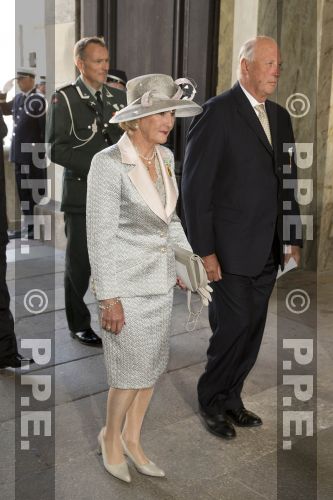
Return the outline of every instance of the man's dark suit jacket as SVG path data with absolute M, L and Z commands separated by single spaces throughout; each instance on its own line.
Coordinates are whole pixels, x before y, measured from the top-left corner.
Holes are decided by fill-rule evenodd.
M 285 214 L 299 216 L 299 209 L 292 189 L 282 189 L 283 179 L 296 179 L 296 165 L 287 150 L 294 142 L 291 120 L 286 110 L 272 101 L 266 101 L 265 105 L 269 120 L 273 144 L 272 148 L 254 110 L 238 83 L 233 88 L 210 100 L 203 106 L 204 112 L 195 118 L 190 127 L 182 178 L 182 197 L 185 223 L 193 251 L 201 256 L 206 256 L 216 252 L 223 272 L 247 276 L 256 276 L 262 271 L 271 251 L 276 229 L 278 235 L 280 263 L 283 267 L 283 243 L 301 246 L 301 237 L 293 228 L 289 237 L 283 237 L 283 200 L 290 202 L 290 209 Z M 283 164 L 287 173 L 283 173 Z M 284 153 L 283 144 L 286 144 Z

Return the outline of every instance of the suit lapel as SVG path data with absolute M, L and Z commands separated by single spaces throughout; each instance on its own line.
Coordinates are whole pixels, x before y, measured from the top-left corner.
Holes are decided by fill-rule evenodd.
M 172 167 L 170 158 L 165 156 L 164 150 L 157 145 L 157 154 L 160 165 L 165 188 L 166 198 L 165 212 L 168 218 L 170 218 L 175 210 L 178 197 L 178 189 L 175 177 L 171 167 Z
M 117 143 L 121 153 L 122 163 L 134 165 L 134 167 L 128 174 L 129 177 L 133 185 L 145 202 L 153 212 L 165 222 L 168 224 L 169 220 L 165 208 L 164 208 L 159 195 L 151 179 L 147 170 L 137 154 L 135 149 L 126 133 L 124 133 L 120 140 Z M 168 191 L 166 186 L 166 195 Z M 169 185 L 170 190 L 171 192 L 171 187 Z
M 273 149 L 269 142 L 261 124 L 256 113 L 250 103 L 248 99 L 240 87 L 239 83 L 236 83 L 232 90 L 233 90 L 233 95 L 237 103 L 237 107 L 239 112 L 250 127 L 255 133 L 264 146 L 268 150 L 270 154 L 273 154 Z

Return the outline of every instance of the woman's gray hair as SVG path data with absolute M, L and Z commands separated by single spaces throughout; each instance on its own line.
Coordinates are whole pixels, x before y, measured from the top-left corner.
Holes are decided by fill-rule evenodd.
M 118 124 L 120 128 L 126 132 L 134 132 L 138 127 L 138 120 L 132 120 L 130 121 L 125 121 L 121 122 Z
M 263 40 L 268 40 L 273 42 L 276 43 L 276 42 L 273 38 L 266 36 L 258 36 L 250 39 L 245 42 L 241 47 L 239 53 L 239 64 L 237 73 L 238 75 L 238 79 L 241 75 L 241 64 L 243 60 L 252 61 L 253 61 L 254 57 L 254 53 L 255 47 L 257 43 Z

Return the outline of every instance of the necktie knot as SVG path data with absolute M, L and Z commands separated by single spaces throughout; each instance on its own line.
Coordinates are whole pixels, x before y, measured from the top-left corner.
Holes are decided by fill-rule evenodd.
M 266 115 L 265 105 L 263 104 L 259 104 L 255 106 L 255 108 L 258 112 L 260 114 L 264 114 Z
M 96 91 L 95 95 L 97 102 L 101 105 L 99 106 L 103 106 L 102 95 L 101 96 L 101 91 Z

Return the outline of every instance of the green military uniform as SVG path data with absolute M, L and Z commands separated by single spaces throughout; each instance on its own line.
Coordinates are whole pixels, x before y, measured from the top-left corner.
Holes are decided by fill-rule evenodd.
M 53 96 L 47 117 L 46 134 L 46 139 L 49 156 L 53 162 L 64 167 L 62 209 L 65 213 L 65 229 L 67 240 L 65 278 L 65 301 L 67 320 L 71 332 L 79 332 L 90 328 L 90 313 L 83 299 L 89 285 L 90 271 L 86 237 L 86 201 L 87 177 L 93 156 L 98 152 L 119 140 L 122 132 L 118 126 L 109 123 L 112 115 L 126 105 L 126 94 L 121 90 L 110 88 L 103 84 L 101 91 L 102 104 L 87 88 L 80 76 L 76 82 L 57 89 Z

